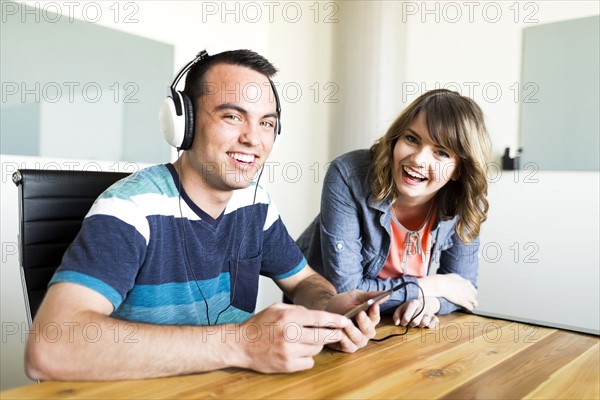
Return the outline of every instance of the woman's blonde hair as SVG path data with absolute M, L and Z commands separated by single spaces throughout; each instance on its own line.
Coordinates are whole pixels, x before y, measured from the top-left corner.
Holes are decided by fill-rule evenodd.
M 474 101 L 455 92 L 444 89 L 438 89 L 424 93 L 407 107 L 392 124 L 384 136 L 377 140 L 370 150 L 373 166 L 372 190 L 376 201 L 380 201 L 390 197 L 393 203 L 397 198 L 398 193 L 393 181 L 393 151 L 397 140 L 415 120 L 419 115 L 423 113 L 432 141 L 454 153 L 457 158 L 457 180 L 451 180 L 441 188 L 437 195 L 443 215 L 447 217 L 458 215 L 459 219 L 455 227 L 455 232 L 462 241 L 467 243 L 478 237 L 481 224 L 486 220 L 489 204 L 486 198 L 488 185 L 485 171 L 490 159 L 491 148 L 489 136 L 485 127 L 483 113 Z

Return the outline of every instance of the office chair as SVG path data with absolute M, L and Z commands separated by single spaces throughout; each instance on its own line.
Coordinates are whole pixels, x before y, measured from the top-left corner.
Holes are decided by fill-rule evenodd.
M 101 193 L 115 182 L 129 175 L 124 173 L 85 171 L 40 170 L 23 169 L 13 173 L 13 181 L 18 187 L 19 215 L 19 239 L 20 269 L 28 320 L 30 326 L 46 292 L 48 283 L 61 262 L 63 255 L 81 228 L 82 222 L 94 201 Z

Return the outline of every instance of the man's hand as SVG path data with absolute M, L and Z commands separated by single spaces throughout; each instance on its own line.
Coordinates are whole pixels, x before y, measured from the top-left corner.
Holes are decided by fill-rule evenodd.
M 341 341 L 345 338 L 344 331 L 353 324 L 349 319 L 341 315 L 329 312 L 307 309 L 301 306 L 282 304 L 274 304 L 238 326 L 241 347 L 243 349 L 239 366 L 260 372 L 267 373 L 293 372 L 312 368 L 314 364 L 313 357 L 321 351 L 324 345 Z
M 352 353 L 365 346 L 368 342 L 368 340 L 374 337 L 376 333 L 375 327 L 380 322 L 379 304 L 389 299 L 386 297 L 370 307 L 367 312 L 362 311 L 354 318 L 356 322 L 357 326 L 351 324 L 344 329 L 344 337 L 337 343 L 328 345 L 328 347 L 345 352 Z M 352 308 L 365 302 L 381 293 L 382 292 L 365 292 L 356 290 L 351 291 L 339 294 L 331 298 L 325 309 L 327 311 L 343 314 Z

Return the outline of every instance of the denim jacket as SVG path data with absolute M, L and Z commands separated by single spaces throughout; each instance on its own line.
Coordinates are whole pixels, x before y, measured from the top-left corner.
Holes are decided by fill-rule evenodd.
M 343 155 L 332 162 L 325 177 L 321 202 L 321 212 L 297 240 L 298 245 L 308 260 L 309 265 L 331 282 L 339 292 L 357 289 L 368 291 L 389 290 L 403 280 L 416 283 L 417 279 L 411 276 L 395 279 L 382 279 L 377 277 L 382 269 L 390 251 L 391 219 L 391 203 L 389 199 L 378 202 L 374 201 L 371 189 L 371 159 L 368 150 L 358 150 Z M 431 253 L 428 267 L 430 271 L 433 263 L 439 263 L 437 274 L 456 273 L 472 282 L 476 286 L 478 263 L 479 238 L 466 245 L 455 235 L 454 228 L 458 217 L 444 220 L 439 214 L 437 220 L 432 229 L 432 249 L 423 249 Z M 409 284 L 406 289 L 395 292 L 387 302 L 381 306 L 381 311 L 392 311 L 404 301 L 417 298 L 419 294 L 418 286 Z M 442 315 L 454 311 L 460 307 L 443 298 L 439 298 L 441 307 L 438 314 Z

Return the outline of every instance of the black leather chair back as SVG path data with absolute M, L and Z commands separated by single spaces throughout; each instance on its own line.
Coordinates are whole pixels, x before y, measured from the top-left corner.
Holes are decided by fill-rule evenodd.
M 116 181 L 129 175 L 128 173 L 84 171 L 40 170 L 21 169 L 13 174 L 13 182 L 18 186 L 19 212 L 19 241 L 21 276 L 25 294 L 26 307 L 30 324 L 35 315 L 47 290 L 47 284 L 60 264 L 64 253 L 79 231 L 85 216 L 96 198 Z

